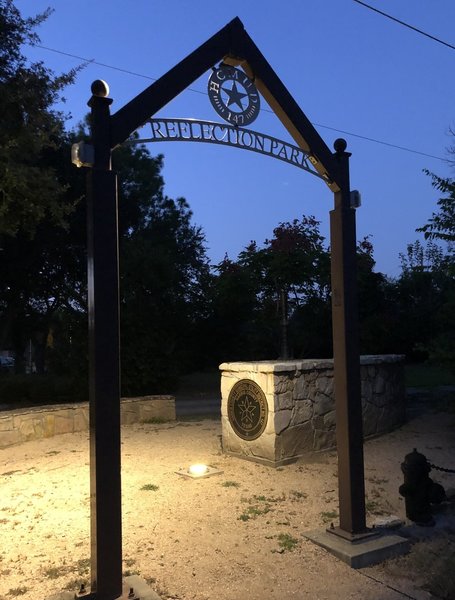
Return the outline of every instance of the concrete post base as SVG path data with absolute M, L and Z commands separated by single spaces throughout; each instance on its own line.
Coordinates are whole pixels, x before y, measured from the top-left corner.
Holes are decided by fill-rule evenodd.
M 303 536 L 318 545 L 322 547 L 351 567 L 357 569 L 379 563 L 387 559 L 392 558 L 407 553 L 410 547 L 410 540 L 397 535 L 389 533 L 382 533 L 376 536 L 362 538 L 357 541 L 351 541 L 338 535 L 331 533 L 326 530 L 315 530 L 313 531 L 305 532 Z

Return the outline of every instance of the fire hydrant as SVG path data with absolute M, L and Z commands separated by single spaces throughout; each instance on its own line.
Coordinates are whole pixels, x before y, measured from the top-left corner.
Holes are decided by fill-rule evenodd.
M 412 453 L 407 454 L 401 468 L 404 475 L 404 482 L 399 488 L 399 492 L 405 499 L 406 516 L 412 521 L 419 525 L 427 526 L 431 526 L 435 524 L 431 511 L 431 504 L 440 504 L 445 498 L 445 491 L 443 486 L 433 481 L 429 476 L 431 467 L 425 456 L 414 449 Z

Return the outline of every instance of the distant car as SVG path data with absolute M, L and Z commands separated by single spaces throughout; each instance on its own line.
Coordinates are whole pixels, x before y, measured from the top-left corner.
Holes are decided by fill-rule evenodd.
M 12 357 L 4 356 L 0 356 L 0 370 L 3 371 L 10 371 L 14 370 L 15 363 L 15 359 Z

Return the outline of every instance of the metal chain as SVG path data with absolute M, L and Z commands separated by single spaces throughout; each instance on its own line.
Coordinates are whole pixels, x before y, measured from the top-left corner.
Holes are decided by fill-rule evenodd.
M 455 469 L 449 469 L 437 466 L 433 464 L 429 463 L 429 465 L 432 469 L 447 473 L 455 473 Z

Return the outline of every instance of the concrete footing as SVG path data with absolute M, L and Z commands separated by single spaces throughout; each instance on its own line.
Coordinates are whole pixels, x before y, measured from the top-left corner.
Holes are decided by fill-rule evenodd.
M 303 536 L 326 550 L 353 568 L 357 569 L 379 563 L 387 559 L 392 558 L 407 553 L 410 547 L 410 541 L 400 536 L 387 532 L 382 532 L 374 536 L 361 538 L 357 541 L 351 541 L 326 530 L 316 530 L 305 532 Z

